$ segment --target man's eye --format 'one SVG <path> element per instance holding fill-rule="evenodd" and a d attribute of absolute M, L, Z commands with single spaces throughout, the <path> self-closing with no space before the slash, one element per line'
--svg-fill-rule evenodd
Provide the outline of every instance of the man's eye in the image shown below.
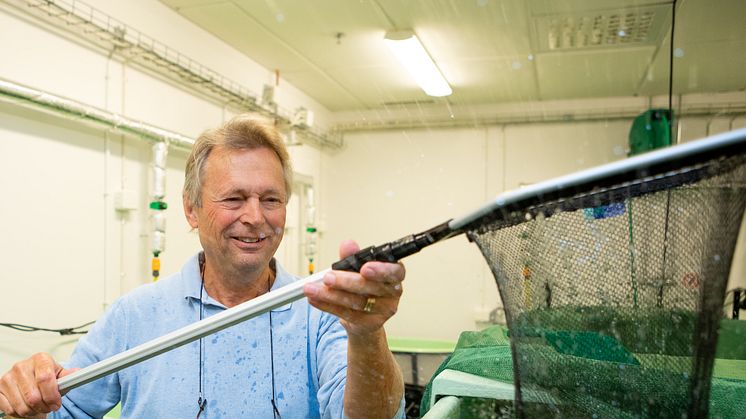
<path fill-rule="evenodd" d="M 278 205 L 283 203 L 283 200 L 278 197 L 268 197 L 263 199 L 263 201 L 268 204 L 274 205 Z"/>

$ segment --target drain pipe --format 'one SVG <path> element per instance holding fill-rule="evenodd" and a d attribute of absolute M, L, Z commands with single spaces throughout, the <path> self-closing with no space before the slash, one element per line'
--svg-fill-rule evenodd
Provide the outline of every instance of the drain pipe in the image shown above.
<path fill-rule="evenodd" d="M 160 275 L 160 261 L 159 256 L 165 249 L 165 241 L 166 219 L 164 211 L 168 208 L 167 204 L 164 200 L 166 192 L 166 162 L 168 151 L 168 144 L 165 142 L 156 142 L 152 148 L 153 153 L 152 170 L 151 199 L 149 206 L 151 213 L 152 239 L 151 248 L 153 256 L 151 263 L 153 281 L 157 281 Z"/>

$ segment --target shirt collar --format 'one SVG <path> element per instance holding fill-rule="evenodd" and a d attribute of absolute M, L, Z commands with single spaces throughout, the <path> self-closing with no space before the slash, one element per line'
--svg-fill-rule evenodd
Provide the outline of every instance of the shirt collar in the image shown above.
<path fill-rule="evenodd" d="M 202 284 L 199 265 L 199 257 L 204 252 L 199 252 L 188 259 L 181 269 L 182 282 L 182 292 L 185 299 L 190 299 L 199 300 Z M 297 280 L 290 274 L 273 258 L 271 263 L 275 264 L 276 272 L 276 278 L 270 290 L 274 291 Z M 206 305 L 211 305 L 226 309 L 224 305 L 211 297 L 205 292 L 202 297 Z M 273 312 L 289 310 L 293 303 L 291 302 L 271 310 Z"/>

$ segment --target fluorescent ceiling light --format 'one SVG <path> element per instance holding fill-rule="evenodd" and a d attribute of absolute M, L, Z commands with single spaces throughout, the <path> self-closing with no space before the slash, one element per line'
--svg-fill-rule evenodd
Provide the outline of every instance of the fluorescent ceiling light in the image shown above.
<path fill-rule="evenodd" d="M 424 91 L 427 95 L 438 97 L 452 95 L 452 90 L 436 65 L 424 48 L 415 34 L 411 31 L 398 31 L 394 32 L 388 32 L 385 37 L 386 43 L 392 52 Z"/>

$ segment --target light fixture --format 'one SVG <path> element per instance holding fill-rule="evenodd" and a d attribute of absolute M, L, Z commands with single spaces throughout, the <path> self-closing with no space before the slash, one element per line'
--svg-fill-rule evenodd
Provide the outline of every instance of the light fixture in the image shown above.
<path fill-rule="evenodd" d="M 452 95 L 452 90 L 448 83 L 434 62 L 428 54 L 413 31 L 409 30 L 402 31 L 394 31 L 386 33 L 385 40 L 389 48 L 399 61 L 407 70 L 427 95 L 438 97 Z"/>

